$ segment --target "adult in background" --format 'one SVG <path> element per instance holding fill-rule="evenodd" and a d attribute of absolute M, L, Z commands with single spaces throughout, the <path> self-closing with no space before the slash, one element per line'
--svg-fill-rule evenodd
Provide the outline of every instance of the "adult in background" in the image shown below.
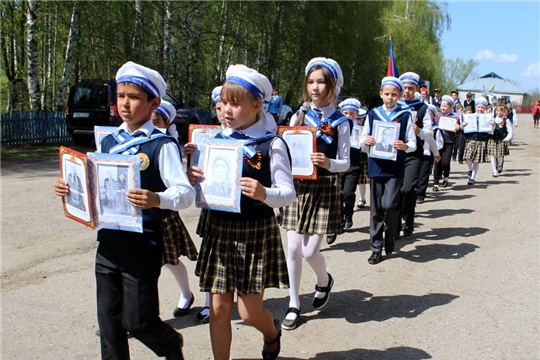
<path fill-rule="evenodd" d="M 434 91 L 434 96 L 432 97 L 431 104 L 439 108 L 442 100 L 440 94 L 440 89 L 436 88 Z"/>
<path fill-rule="evenodd" d="M 540 100 L 537 100 L 535 105 L 532 110 L 532 114 L 534 122 L 534 128 L 538 128 L 538 126 L 540 118 Z"/>
<path fill-rule="evenodd" d="M 273 94 L 268 104 L 267 112 L 271 114 L 274 118 L 276 122 L 277 123 L 278 123 L 282 108 L 283 104 L 283 100 L 281 96 L 279 94 L 279 90 L 276 88 L 273 89 Z"/>
<path fill-rule="evenodd" d="M 451 90 L 451 96 L 454 103 L 453 110 L 455 113 L 456 111 L 456 107 L 454 107 L 458 104 L 461 104 L 461 100 L 459 98 L 459 92 L 457 90 L 453 90 L 452 92 Z"/>
<path fill-rule="evenodd" d="M 472 98 L 472 94 L 473 93 L 469 92 L 466 94 L 466 98 L 463 103 L 463 108 L 470 107 L 472 112 L 474 113 L 475 111 L 475 102 Z"/>

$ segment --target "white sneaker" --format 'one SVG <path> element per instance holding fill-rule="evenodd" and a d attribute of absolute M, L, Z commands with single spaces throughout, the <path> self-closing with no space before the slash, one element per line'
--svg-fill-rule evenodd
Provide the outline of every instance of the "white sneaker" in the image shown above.
<path fill-rule="evenodd" d="M 492 175 L 494 177 L 498 177 L 499 175 L 499 173 L 497 172 L 493 172 Z"/>
<path fill-rule="evenodd" d="M 433 187 L 433 191 L 435 192 L 439 191 L 439 186 L 438 185 L 434 185 Z"/>

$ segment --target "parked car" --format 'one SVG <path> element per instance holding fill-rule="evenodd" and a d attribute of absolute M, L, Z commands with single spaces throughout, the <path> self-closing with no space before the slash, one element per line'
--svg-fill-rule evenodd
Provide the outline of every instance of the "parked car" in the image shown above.
<path fill-rule="evenodd" d="M 91 145 L 94 138 L 94 126 L 118 126 L 123 122 L 119 115 L 116 103 L 116 80 L 90 79 L 88 80 L 83 80 L 72 86 L 69 92 L 66 113 L 66 118 L 67 130 L 73 137 L 74 142 L 78 145 Z M 177 110 L 177 114 L 173 122 L 177 126 L 177 130 L 182 139 L 187 139 L 187 134 L 189 125 L 199 123 L 199 119 L 196 113 L 190 109 L 184 108 L 180 101 L 173 97 L 171 94 L 167 93 L 163 98 L 171 103 Z"/>
<path fill-rule="evenodd" d="M 283 104 L 279 118 L 277 122 L 278 125 L 288 125 L 293 114 L 294 114 L 293 109 L 289 106 L 285 104 Z M 268 107 L 268 101 L 264 101 L 263 103 L 263 107 L 264 111 L 266 111 Z"/>

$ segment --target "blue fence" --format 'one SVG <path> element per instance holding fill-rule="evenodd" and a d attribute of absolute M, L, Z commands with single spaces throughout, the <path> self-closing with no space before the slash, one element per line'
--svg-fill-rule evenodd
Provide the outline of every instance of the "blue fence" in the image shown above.
<path fill-rule="evenodd" d="M 0 115 L 1 133 L 1 142 L 2 146 L 23 144 L 36 143 L 54 143 L 73 140 L 67 131 L 65 117 L 65 113 L 61 112 L 11 112 Z"/>

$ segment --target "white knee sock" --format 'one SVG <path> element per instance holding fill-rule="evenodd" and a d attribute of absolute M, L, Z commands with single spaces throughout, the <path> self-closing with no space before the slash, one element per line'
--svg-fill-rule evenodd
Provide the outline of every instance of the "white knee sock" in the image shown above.
<path fill-rule="evenodd" d="M 501 167 L 503 163 L 504 159 L 504 156 L 499 156 L 496 158 L 497 166 Z"/>
<path fill-rule="evenodd" d="M 466 162 L 467 165 L 469 169 L 469 171 L 472 171 L 473 162 L 472 161 L 467 159 Z"/>
<path fill-rule="evenodd" d="M 361 200 L 365 202 L 366 200 L 366 188 L 367 188 L 366 184 L 360 184 L 358 185 L 359 189 L 360 199 Z"/>
<path fill-rule="evenodd" d="M 471 178 L 474 180 L 476 177 L 477 173 L 479 169 L 479 163 L 473 163 L 472 166 L 472 173 Z"/>
<path fill-rule="evenodd" d="M 303 255 L 306 260 L 315 273 L 317 278 L 317 285 L 320 287 L 327 287 L 329 279 L 328 277 L 326 265 L 324 257 L 320 251 L 321 242 L 323 237 L 317 234 L 311 234 L 305 237 L 303 245 L 302 250 Z M 314 297 L 320 298 L 324 297 L 325 293 L 320 292 L 316 292 Z"/>
<path fill-rule="evenodd" d="M 174 277 L 179 287 L 180 293 L 180 299 L 178 303 L 178 308 L 187 308 L 191 299 L 191 291 L 190 291 L 188 275 L 187 270 L 184 264 L 180 261 L 178 265 L 165 264 L 165 267 L 170 270 Z"/>
<path fill-rule="evenodd" d="M 498 172 L 497 171 L 497 157 L 493 156 L 491 156 L 490 163 L 491 161 L 492 171 L 494 173 Z"/>
<path fill-rule="evenodd" d="M 302 243 L 304 238 L 304 234 L 299 234 L 294 231 L 290 230 L 287 233 L 288 242 L 287 255 L 287 265 L 288 269 L 290 286 L 289 290 L 290 298 L 289 307 L 300 309 L 300 304 L 299 293 L 302 268 Z"/>
<path fill-rule="evenodd" d="M 209 292 L 205 292 L 205 302 L 204 306 L 205 308 L 200 311 L 201 315 L 205 316 L 209 315 L 210 311 L 209 309 L 210 303 L 210 294 Z"/>

